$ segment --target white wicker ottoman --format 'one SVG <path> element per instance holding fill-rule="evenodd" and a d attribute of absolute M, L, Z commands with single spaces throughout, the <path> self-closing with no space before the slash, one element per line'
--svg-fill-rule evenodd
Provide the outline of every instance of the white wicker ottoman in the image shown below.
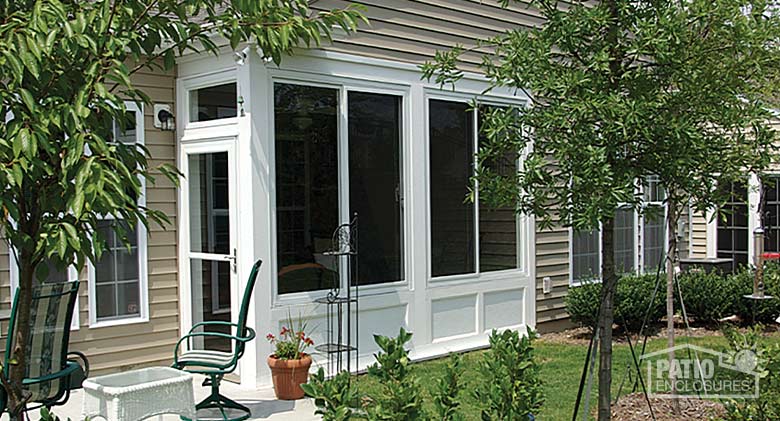
<path fill-rule="evenodd" d="M 196 416 L 193 389 L 193 377 L 188 373 L 168 367 L 151 367 L 87 379 L 83 384 L 84 392 L 82 418 L 102 417 L 110 421 L 136 421 L 163 414 L 176 414 L 193 420 Z"/>

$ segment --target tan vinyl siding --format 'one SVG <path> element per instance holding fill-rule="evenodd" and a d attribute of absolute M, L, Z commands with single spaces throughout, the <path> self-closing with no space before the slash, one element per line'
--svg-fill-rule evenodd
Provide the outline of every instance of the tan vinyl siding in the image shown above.
<path fill-rule="evenodd" d="M 569 286 L 569 229 L 559 226 L 555 226 L 549 229 L 544 230 L 537 226 L 535 250 L 536 272 L 536 298 L 537 328 L 542 331 L 555 330 L 562 326 L 569 326 L 568 321 L 569 316 L 565 309 L 563 299 L 567 294 Z M 545 295 L 543 291 L 543 278 L 550 276 L 552 283 L 552 291 Z"/>
<path fill-rule="evenodd" d="M 80 328 L 71 332 L 70 349 L 84 352 L 88 356 L 93 374 L 102 374 L 144 366 L 169 364 L 172 358 L 174 346 L 179 336 L 179 326 L 177 240 L 177 195 L 175 186 L 161 174 L 156 174 L 156 184 L 147 183 L 146 202 L 148 207 L 166 212 L 171 223 L 164 229 L 153 223 L 149 227 L 147 243 L 147 269 L 148 309 L 149 321 L 123 325 L 89 328 L 88 274 L 86 269 L 80 271 L 81 288 L 78 303 Z M 144 107 L 144 142 L 151 155 L 150 166 L 156 167 L 164 163 L 175 165 L 175 143 L 174 132 L 164 132 L 153 127 L 153 106 L 147 103 Z M 133 76 L 134 83 L 151 97 L 153 103 L 174 103 L 175 72 L 164 73 L 160 72 L 152 73 L 146 69 Z M 6 245 L 3 241 L 0 245 L 0 311 L 10 308 L 10 294 L 9 259 Z M 7 322 L 3 321 L 1 328 L 3 337 L 7 330 Z M 0 341 L 4 351 L 4 339 Z"/>
<path fill-rule="evenodd" d="M 539 12 L 520 3 L 505 10 L 492 3 L 475 0 L 420 0 L 416 1 L 394 0 L 368 0 L 359 2 L 365 6 L 370 25 L 362 25 L 357 34 L 339 39 L 323 49 L 410 63 L 419 64 L 432 58 L 437 50 L 446 50 L 458 45 L 474 47 L 479 40 L 495 36 L 509 29 L 535 27 L 542 23 Z M 313 4 L 314 9 L 323 10 L 345 7 L 351 2 L 344 0 L 322 0 Z M 463 55 L 464 69 L 473 71 L 481 60 L 480 54 L 474 53 Z"/>
<path fill-rule="evenodd" d="M 707 220 L 705 215 L 700 212 L 692 212 L 691 219 L 691 245 L 690 249 L 691 253 L 690 256 L 694 258 L 702 258 L 706 257 L 707 251 Z"/>

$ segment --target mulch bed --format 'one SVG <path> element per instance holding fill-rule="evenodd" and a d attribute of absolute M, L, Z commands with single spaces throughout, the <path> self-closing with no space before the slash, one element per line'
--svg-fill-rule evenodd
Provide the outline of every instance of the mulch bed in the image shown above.
<path fill-rule="evenodd" d="M 725 410 L 722 403 L 713 401 L 697 399 L 679 399 L 680 407 L 680 414 L 674 414 L 672 399 L 654 398 L 650 397 L 650 401 L 656 421 L 675 421 L 708 420 L 720 419 L 725 416 Z M 621 397 L 612 408 L 612 419 L 616 421 L 644 421 L 653 419 L 643 394 L 638 392 Z"/>

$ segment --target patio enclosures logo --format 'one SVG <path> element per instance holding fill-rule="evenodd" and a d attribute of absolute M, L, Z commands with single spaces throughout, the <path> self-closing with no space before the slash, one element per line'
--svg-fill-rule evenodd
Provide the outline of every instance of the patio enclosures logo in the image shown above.
<path fill-rule="evenodd" d="M 758 357 L 754 351 L 745 349 L 732 354 L 728 354 L 697 346 L 685 344 L 647 354 L 641 357 L 641 364 L 645 371 L 648 392 L 655 397 L 666 398 L 677 396 L 703 398 L 758 398 L 760 373 Z M 674 350 L 675 357 L 671 362 L 669 358 L 669 350 Z"/>

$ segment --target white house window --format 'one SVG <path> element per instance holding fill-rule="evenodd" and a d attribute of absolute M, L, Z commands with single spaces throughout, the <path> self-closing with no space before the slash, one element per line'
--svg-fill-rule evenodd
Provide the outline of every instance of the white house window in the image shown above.
<path fill-rule="evenodd" d="M 589 231 L 572 230 L 571 271 L 571 278 L 574 284 L 588 280 L 597 280 L 601 278 L 601 229 Z M 613 234 L 615 267 L 616 273 L 627 273 L 632 272 L 636 269 L 635 244 L 637 233 L 635 225 L 635 212 L 629 208 L 620 208 L 615 213 Z"/>
<path fill-rule="evenodd" d="M 762 183 L 763 198 L 764 202 L 763 207 L 762 223 L 765 234 L 764 250 L 767 252 L 780 252 L 780 177 L 776 176 L 763 178 Z"/>
<path fill-rule="evenodd" d="M 360 257 L 358 266 L 360 285 L 399 281 L 404 279 L 403 246 L 403 190 L 401 181 L 402 143 L 401 96 L 351 91 L 346 92 L 347 116 L 343 116 L 338 105 L 344 89 L 308 86 L 286 83 L 275 83 L 274 114 L 275 133 L 278 290 L 280 294 L 328 289 L 339 283 L 336 259 L 324 253 L 332 248 L 332 234 L 345 215 L 358 213 L 360 222 Z M 339 154 L 345 146 L 348 151 L 348 161 L 341 165 Z M 343 130 L 338 121 L 345 117 L 348 123 Z M 345 138 L 347 145 L 340 144 L 339 138 Z M 339 186 L 347 184 L 349 189 L 344 190 Z"/>
<path fill-rule="evenodd" d="M 729 189 L 730 197 L 722 209 L 723 213 L 722 217 L 719 217 L 717 223 L 717 257 L 732 259 L 733 270 L 736 270 L 739 266 L 748 264 L 748 192 L 746 183 L 736 183 L 723 187 Z"/>
<path fill-rule="evenodd" d="M 112 227 L 114 224 L 123 222 L 112 220 L 103 220 L 98 222 L 97 230 L 106 241 L 106 249 L 99 260 L 95 264 L 95 295 L 97 314 L 97 319 L 100 320 L 140 315 L 140 277 L 138 253 L 138 233 L 136 229 L 128 229 L 127 234 L 128 248 Z"/>
<path fill-rule="evenodd" d="M 478 273 L 518 268 L 518 218 L 514 209 L 492 209 L 480 204 L 479 200 L 475 202 L 466 201 L 475 167 L 474 155 L 479 144 L 486 140 L 478 133 L 481 111 L 487 111 L 489 106 L 481 106 L 479 111 L 472 110 L 470 105 L 462 102 L 433 99 L 429 101 L 429 145 L 431 272 L 432 277 Z M 507 156 L 503 161 L 492 163 L 497 171 L 506 174 L 517 171 L 519 160 L 517 156 Z"/>
<path fill-rule="evenodd" d="M 645 211 L 642 217 L 642 228 L 643 232 L 642 241 L 642 249 L 643 270 L 647 273 L 656 271 L 660 265 L 663 270 L 663 263 L 666 253 L 666 232 L 665 213 L 666 209 L 665 200 L 665 192 L 663 188 L 660 184 L 660 180 L 655 175 L 647 178 L 644 194 Z"/>
<path fill-rule="evenodd" d="M 190 122 L 201 122 L 227 118 L 232 118 L 237 117 L 237 86 L 235 82 L 231 82 L 220 85 L 191 90 L 189 93 L 189 118 Z"/>
<path fill-rule="evenodd" d="M 111 324 L 117 321 L 130 321 L 144 318 L 146 311 L 146 232 L 140 223 L 135 226 L 129 226 L 123 221 L 107 217 L 97 222 L 96 231 L 105 242 L 106 248 L 99 259 L 89 266 L 90 324 L 94 325 L 104 323 Z M 129 145 L 143 144 L 143 112 L 133 103 L 126 103 L 127 111 L 126 122 L 114 122 L 113 140 Z M 120 223 L 126 237 L 122 238 L 113 228 Z M 143 206 L 145 200 L 142 181 L 142 192 L 138 200 Z"/>

